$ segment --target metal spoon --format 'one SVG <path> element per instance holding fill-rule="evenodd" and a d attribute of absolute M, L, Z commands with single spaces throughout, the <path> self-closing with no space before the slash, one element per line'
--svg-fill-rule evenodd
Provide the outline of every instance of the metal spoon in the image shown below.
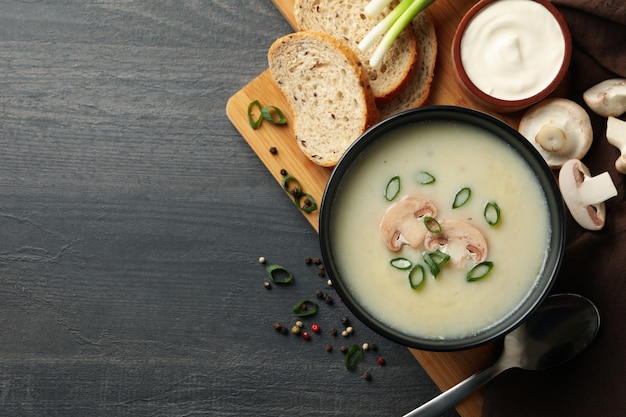
<path fill-rule="evenodd" d="M 473 375 L 409 413 L 403 417 L 432 417 L 439 416 L 462 400 L 468 395 L 504 371 L 513 368 L 519 368 L 529 370 L 544 370 L 564 363 L 584 350 L 592 341 L 598 332 L 600 324 L 599 312 L 593 303 L 580 295 L 570 294 L 560 294 L 551 296 L 521 325 L 504 337 L 504 349 L 498 360 L 490 367 Z"/>

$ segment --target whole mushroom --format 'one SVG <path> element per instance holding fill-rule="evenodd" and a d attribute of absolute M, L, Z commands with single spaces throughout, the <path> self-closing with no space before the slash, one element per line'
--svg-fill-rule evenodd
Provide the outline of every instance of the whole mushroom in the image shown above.
<path fill-rule="evenodd" d="M 622 174 L 626 174 L 626 121 L 621 120 L 614 117 L 608 116 L 607 122 L 606 137 L 609 143 L 618 148 L 620 152 L 620 154 L 615 163 L 616 170 Z"/>
<path fill-rule="evenodd" d="M 380 224 L 381 235 L 384 243 L 391 251 L 399 251 L 403 245 L 409 245 L 414 248 L 417 248 L 423 244 L 427 229 L 424 223 L 424 217 L 428 216 L 434 218 L 437 214 L 437 210 L 433 203 L 426 199 L 420 196 L 406 196 L 388 208 L 383 217 Z"/>
<path fill-rule="evenodd" d="M 573 101 L 562 98 L 554 98 L 545 100 L 528 109 L 521 118 L 518 130 L 539 152 L 551 168 L 556 169 L 561 167 L 568 159 L 580 159 L 588 152 L 593 140 L 593 134 L 591 122 L 588 114 L 582 107 Z"/>
<path fill-rule="evenodd" d="M 565 203 L 574 219 L 579 225 L 588 230 L 599 230 L 603 228 L 606 216 L 605 201 L 617 195 L 617 191 L 613 182 L 608 172 L 592 177 L 588 168 L 579 160 L 573 159 L 565 163 L 562 167 L 559 173 L 559 187 Z"/>
<path fill-rule="evenodd" d="M 455 220 L 445 220 L 440 222 L 441 228 L 441 232 L 437 233 L 431 232 L 427 232 L 424 242 L 425 248 L 430 251 L 439 250 L 450 256 L 450 261 L 452 265 L 458 268 L 463 268 L 468 260 L 478 263 L 483 261 L 487 258 L 488 250 L 487 241 L 479 230 L 467 223 Z"/>
<path fill-rule="evenodd" d="M 587 90 L 583 94 L 583 99 L 588 106 L 596 113 L 601 116 L 606 117 L 612 116 L 616 117 L 626 112 L 626 79 L 622 78 L 608 79 L 597 84 Z"/>

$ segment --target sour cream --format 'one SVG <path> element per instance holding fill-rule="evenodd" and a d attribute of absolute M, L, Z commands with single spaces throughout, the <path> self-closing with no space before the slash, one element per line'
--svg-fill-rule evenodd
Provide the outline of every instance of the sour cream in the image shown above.
<path fill-rule="evenodd" d="M 485 7 L 474 16 L 467 26 L 461 39 L 460 51 L 462 64 L 469 79 L 482 91 L 496 98 L 506 100 L 521 100 L 536 95 L 546 88 L 557 76 L 565 57 L 565 41 L 559 23 L 549 10 L 541 4 L 530 0 L 498 0 Z"/>

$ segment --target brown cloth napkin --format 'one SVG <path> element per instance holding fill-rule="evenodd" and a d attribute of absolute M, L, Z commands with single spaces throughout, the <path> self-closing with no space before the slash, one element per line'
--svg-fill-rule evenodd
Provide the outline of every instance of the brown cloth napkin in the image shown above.
<path fill-rule="evenodd" d="M 533 371 L 511 370 L 494 379 L 486 388 L 483 409 L 483 417 L 557 416 L 580 417 L 600 416 L 605 417 L 626 416 L 626 175 L 618 173 L 613 165 L 620 152 L 606 141 L 606 118 L 595 115 L 582 101 L 582 92 L 601 81 L 611 78 L 626 78 L 626 0 L 552 0 L 564 16 L 571 31 L 574 48 L 570 70 L 570 82 L 567 97 L 581 104 L 590 114 L 594 131 L 594 143 L 583 161 L 594 175 L 608 171 L 618 190 L 618 196 L 606 202 L 607 221 L 603 230 L 596 232 L 586 231 L 579 227 L 567 212 L 567 239 L 564 259 L 553 292 L 574 292 L 585 296 L 596 304 L 601 314 L 601 330 L 592 345 L 577 358 L 559 367 L 546 371 Z"/>

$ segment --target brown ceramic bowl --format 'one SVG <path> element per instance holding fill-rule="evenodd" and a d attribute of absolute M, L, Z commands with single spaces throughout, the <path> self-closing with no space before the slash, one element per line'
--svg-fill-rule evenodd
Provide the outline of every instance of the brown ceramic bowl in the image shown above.
<path fill-rule="evenodd" d="M 498 98 L 503 96 L 498 94 L 494 96 L 478 87 L 469 75 L 464 66 L 462 56 L 474 56 L 478 55 L 462 51 L 462 41 L 468 27 L 474 19 L 495 3 L 506 0 L 481 0 L 467 12 L 460 22 L 454 36 L 452 46 L 452 59 L 457 80 L 464 90 L 477 102 L 489 110 L 505 113 L 521 110 L 530 106 L 544 99 L 554 92 L 561 84 L 566 76 L 570 62 L 572 45 L 569 29 L 563 17 L 555 7 L 547 0 L 531 0 L 545 8 L 554 18 L 560 29 L 564 46 L 562 60 L 556 74 L 547 85 L 543 82 L 540 90 L 526 96 L 520 96 L 513 98 Z M 512 78 L 510 82 L 516 82 Z M 519 33 L 524 34 L 522 29 Z"/>

